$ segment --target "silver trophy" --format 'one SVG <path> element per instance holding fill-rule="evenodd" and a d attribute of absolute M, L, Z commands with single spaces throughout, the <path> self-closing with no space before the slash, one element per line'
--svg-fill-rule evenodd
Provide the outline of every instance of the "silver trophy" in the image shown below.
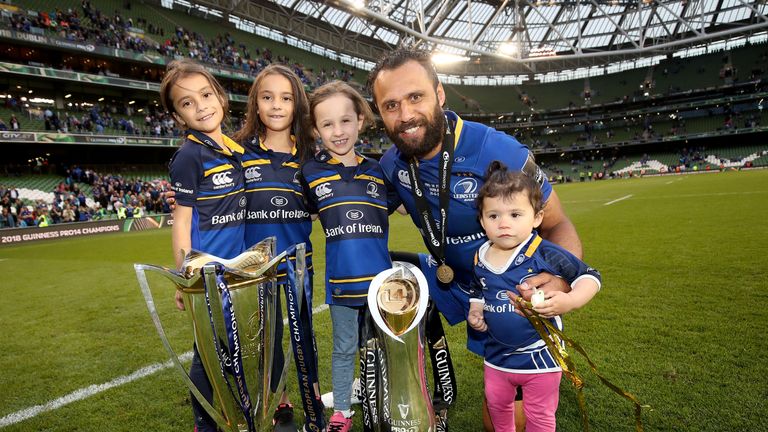
<path fill-rule="evenodd" d="M 228 432 L 251 432 L 272 429 L 272 416 L 279 400 L 278 392 L 282 390 L 288 364 L 275 364 L 275 353 L 282 341 L 275 338 L 276 326 L 281 326 L 276 278 L 278 264 L 287 254 L 274 255 L 275 239 L 269 238 L 255 245 L 233 259 L 224 259 L 194 251 L 186 256 L 181 271 L 159 266 L 140 264 L 134 265 L 142 292 L 161 340 L 190 391 L 221 429 Z M 147 275 L 152 273 L 159 274 L 171 281 L 182 295 L 186 311 L 191 320 L 197 349 L 213 389 L 213 403 L 208 403 L 196 388 L 171 345 L 161 322 L 150 288 Z M 297 274 L 305 273 L 304 244 L 297 246 Z"/>
<path fill-rule="evenodd" d="M 417 432 L 434 432 L 436 428 L 435 414 L 425 375 L 425 351 L 424 318 L 428 304 L 428 287 L 426 279 L 419 269 L 409 263 L 395 262 L 393 267 L 378 274 L 371 283 L 368 294 L 368 307 L 376 336 L 364 342 L 361 365 L 366 372 L 362 378 L 366 387 L 364 414 L 370 427 L 365 429 Z"/>

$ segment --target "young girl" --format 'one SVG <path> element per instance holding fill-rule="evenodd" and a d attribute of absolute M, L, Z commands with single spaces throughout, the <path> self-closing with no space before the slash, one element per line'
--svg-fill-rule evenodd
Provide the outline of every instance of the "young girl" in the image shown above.
<path fill-rule="evenodd" d="M 359 132 L 374 118 L 367 103 L 352 87 L 336 80 L 313 91 L 310 100 L 312 125 L 324 148 L 312 159 L 303 164 L 302 171 L 306 194 L 313 214 L 318 214 L 326 236 L 326 301 L 330 306 L 333 334 L 332 374 L 334 413 L 329 422 L 328 432 L 348 432 L 352 424 L 351 396 L 358 345 L 358 311 L 364 306 L 370 282 L 376 274 L 392 266 L 387 248 L 388 222 L 387 189 L 381 167 L 377 161 L 362 156 L 354 151 Z"/>
<path fill-rule="evenodd" d="M 247 205 L 245 232 L 245 247 L 249 247 L 270 236 L 275 236 L 277 240 L 276 249 L 278 253 L 295 244 L 306 243 L 307 267 L 312 277 L 312 246 L 310 240 L 312 224 L 299 178 L 300 163 L 312 156 L 312 138 L 309 125 L 309 109 L 308 100 L 300 79 L 289 68 L 274 63 L 258 74 L 249 92 L 245 126 L 233 136 L 246 150 L 243 160 Z M 275 416 L 276 427 L 295 431 L 292 406 L 284 394 Z M 286 273 L 285 263 L 278 266 L 278 283 L 284 284 Z M 311 323 L 308 317 L 304 321 L 307 334 L 311 334 L 310 329 Z M 315 395 L 320 389 L 314 386 Z"/>
<path fill-rule="evenodd" d="M 542 222 L 543 212 L 542 194 L 536 182 L 523 173 L 510 171 L 501 162 L 495 161 L 489 166 L 486 181 L 479 191 L 477 200 L 481 224 L 489 239 L 477 252 L 474 280 L 470 288 L 470 307 L 467 322 L 475 330 L 488 332 L 484 353 L 485 361 L 484 373 L 485 391 L 489 412 L 496 432 L 515 431 L 514 402 L 517 387 L 523 387 L 523 409 L 527 419 L 526 432 L 555 431 L 555 414 L 558 404 L 561 369 L 553 359 L 544 342 L 526 318 L 515 313 L 514 303 L 510 300 L 519 295 L 514 287 L 541 272 L 546 272 L 562 277 L 571 284 L 572 292 L 550 292 L 544 301 L 534 306 L 534 310 L 562 329 L 560 315 L 583 306 L 597 293 L 601 285 L 601 278 L 599 273 L 562 248 L 541 238 L 534 229 Z"/>
<path fill-rule="evenodd" d="M 221 86 L 207 70 L 190 60 L 180 60 L 169 64 L 160 89 L 161 102 L 180 127 L 186 130 L 184 142 L 174 155 L 170 163 L 170 177 L 175 193 L 176 204 L 173 212 L 172 245 L 176 267 L 180 268 L 187 252 L 193 249 L 224 258 L 232 258 L 244 251 L 244 183 L 241 159 L 244 152 L 242 147 L 223 134 L 221 126 L 228 109 L 226 94 Z M 195 347 L 190 373 L 190 378 L 210 403 L 212 399 L 212 389 Z M 216 431 L 216 425 L 193 396 L 192 402 L 197 432 Z M 181 294 L 177 290 L 176 301 L 178 309 L 185 310 Z"/>

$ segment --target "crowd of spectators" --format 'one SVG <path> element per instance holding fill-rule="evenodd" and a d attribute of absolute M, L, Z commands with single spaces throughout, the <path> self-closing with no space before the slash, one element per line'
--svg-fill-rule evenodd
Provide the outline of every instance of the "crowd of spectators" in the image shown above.
<path fill-rule="evenodd" d="M 67 170 L 67 175 L 53 190 L 53 199 L 50 203 L 39 199 L 33 202 L 23 200 L 15 186 L 0 185 L 0 205 L 2 212 L 0 219 L 0 228 L 47 226 L 54 224 L 94 220 L 131 218 L 160 213 L 170 213 L 170 209 L 165 202 L 165 192 L 170 189 L 166 179 L 156 179 L 149 181 L 110 174 L 99 174 L 92 170 L 76 166 Z M 86 195 L 81 185 L 89 185 L 92 192 L 90 199 Z"/>
<path fill-rule="evenodd" d="M 189 57 L 208 64 L 225 67 L 254 76 L 270 63 L 280 63 L 290 66 L 308 87 L 321 85 L 330 80 L 337 79 L 348 81 L 354 76 L 354 70 L 342 68 L 314 70 L 286 56 L 274 53 L 268 48 L 255 48 L 252 52 L 244 43 L 236 41 L 232 33 L 226 32 L 210 39 L 198 32 L 177 25 L 171 35 L 165 28 L 142 18 L 125 17 L 117 10 L 111 15 L 92 6 L 89 0 L 82 0 L 80 10 L 55 8 L 51 11 L 45 11 L 13 14 L 9 20 L 9 27 L 17 31 L 32 33 L 51 33 L 57 37 L 73 42 L 86 42 L 141 53 L 153 53 L 172 58 L 179 57 Z M 94 64 L 89 72 L 116 76 L 112 72 Z M 158 81 L 160 77 L 155 75 L 153 81 Z M 128 2 L 125 7 L 130 8 Z"/>

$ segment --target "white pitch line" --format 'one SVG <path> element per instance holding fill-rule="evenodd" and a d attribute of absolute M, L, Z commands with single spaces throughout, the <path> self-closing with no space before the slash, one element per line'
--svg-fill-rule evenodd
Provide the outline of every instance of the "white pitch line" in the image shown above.
<path fill-rule="evenodd" d="M 671 184 L 675 181 L 669 181 L 664 184 Z"/>
<path fill-rule="evenodd" d="M 33 406 L 10 414 L 0 418 L 0 428 L 14 424 L 34 417 L 45 412 L 52 411 L 74 402 L 85 399 L 105 391 L 157 373 L 169 368 L 173 367 L 173 361 L 169 360 L 164 363 L 155 363 L 140 369 L 128 375 L 122 376 L 103 384 L 95 384 L 77 390 L 71 393 L 41 405 Z M 180 355 L 179 358 L 182 362 L 189 361 L 192 357 L 192 351 L 190 350 Z M 329 308 L 327 304 L 323 304 L 312 309 L 314 315 Z M 288 321 L 287 317 L 284 321 L 284 326 Z"/>
<path fill-rule="evenodd" d="M 604 204 L 605 206 L 610 205 L 615 203 L 629 198 L 633 196 L 632 194 L 625 196 L 611 201 Z"/>

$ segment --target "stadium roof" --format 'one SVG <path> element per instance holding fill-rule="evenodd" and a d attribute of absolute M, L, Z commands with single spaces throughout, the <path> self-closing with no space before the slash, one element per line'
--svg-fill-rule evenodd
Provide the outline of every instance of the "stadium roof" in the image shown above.
<path fill-rule="evenodd" d="M 435 52 L 456 56 L 464 60 L 439 66 L 439 72 L 458 75 L 502 75 L 543 73 L 611 63 L 642 57 L 663 55 L 687 47 L 705 44 L 717 40 L 764 33 L 768 30 L 768 0 L 752 0 L 580 0 L 572 1 L 538 0 L 337 0 L 324 2 L 305 0 L 205 0 L 198 3 L 207 4 L 304 40 L 308 40 L 352 57 L 373 61 L 382 53 L 404 44 L 418 44 Z"/>

